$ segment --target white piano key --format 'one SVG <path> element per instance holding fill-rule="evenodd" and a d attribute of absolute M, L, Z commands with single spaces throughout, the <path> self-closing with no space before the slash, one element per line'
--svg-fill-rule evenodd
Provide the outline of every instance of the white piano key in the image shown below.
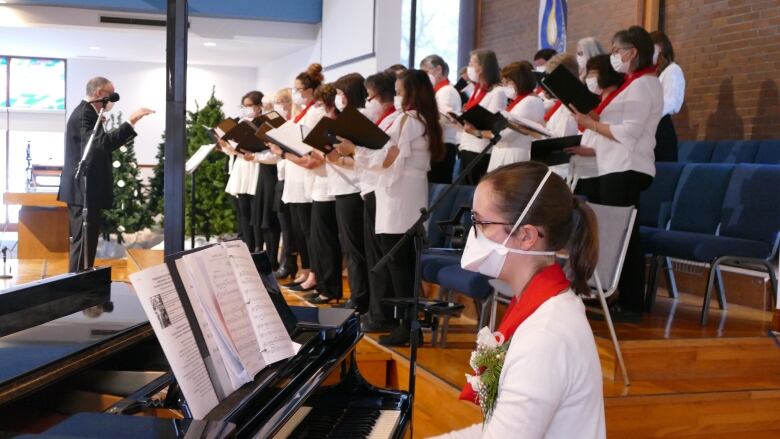
<path fill-rule="evenodd" d="M 368 439 L 385 439 L 389 438 L 395 429 L 399 419 L 401 412 L 397 410 L 381 410 L 380 415 L 373 427 L 371 433 L 368 437 Z"/>
<path fill-rule="evenodd" d="M 312 409 L 311 407 L 303 406 L 297 410 L 279 431 L 274 435 L 274 439 L 285 439 L 289 437 L 303 420 L 308 416 Z"/>

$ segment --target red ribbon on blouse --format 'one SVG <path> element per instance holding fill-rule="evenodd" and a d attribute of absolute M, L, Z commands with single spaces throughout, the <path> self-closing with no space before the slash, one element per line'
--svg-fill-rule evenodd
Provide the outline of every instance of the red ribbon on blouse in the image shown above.
<path fill-rule="evenodd" d="M 595 113 L 600 115 L 605 108 L 623 91 L 635 80 L 645 75 L 657 72 L 654 65 L 649 67 L 635 71 L 627 75 L 623 84 L 617 89 L 604 98 L 594 111 Z"/>
<path fill-rule="evenodd" d="M 547 112 L 544 117 L 545 122 L 549 121 L 556 111 L 561 107 L 562 103 L 559 99 L 553 105 Z"/>
<path fill-rule="evenodd" d="M 310 101 L 306 106 L 294 119 L 294 123 L 298 123 L 305 115 L 309 109 L 314 103 L 314 101 Z"/>
<path fill-rule="evenodd" d="M 511 111 L 517 104 L 530 95 L 530 93 L 527 93 L 519 95 L 512 101 L 511 101 L 506 110 L 507 112 Z"/>
<path fill-rule="evenodd" d="M 464 112 L 479 104 L 487 94 L 488 89 L 479 85 L 474 92 L 474 93 L 469 99 L 464 106 L 463 109 Z"/>
<path fill-rule="evenodd" d="M 381 116 L 376 122 L 376 125 L 379 126 L 382 122 L 385 119 L 390 115 L 394 113 L 397 110 L 393 107 L 395 106 L 390 106 Z"/>
<path fill-rule="evenodd" d="M 434 93 L 438 92 L 439 90 L 445 86 L 450 84 L 450 81 L 446 78 L 441 81 L 437 83 L 434 87 Z"/>
<path fill-rule="evenodd" d="M 520 296 L 516 296 L 512 299 L 500 324 L 497 331 L 504 335 L 504 343 L 508 343 L 519 326 L 543 304 L 548 300 L 570 289 L 570 282 L 559 264 L 551 264 L 535 274 Z M 458 399 L 479 403 L 478 397 L 470 384 L 466 383 Z"/>

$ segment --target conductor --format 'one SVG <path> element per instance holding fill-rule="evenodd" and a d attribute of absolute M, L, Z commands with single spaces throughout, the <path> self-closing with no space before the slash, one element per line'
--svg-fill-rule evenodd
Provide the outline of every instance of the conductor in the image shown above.
<path fill-rule="evenodd" d="M 155 112 L 147 108 L 141 108 L 132 113 L 127 121 L 109 132 L 103 127 L 104 119 L 97 123 L 100 110 L 108 112 L 119 97 L 112 82 L 102 77 L 95 77 L 88 81 L 86 87 L 86 97 L 72 112 L 67 122 L 66 131 L 64 163 L 58 195 L 58 199 L 68 205 L 70 238 L 69 271 L 74 272 L 94 266 L 101 214 L 101 210 L 112 206 L 113 194 L 112 152 L 136 136 L 134 126 L 141 118 Z M 76 179 L 77 170 L 93 130 L 95 130 L 89 154 L 85 163 L 87 182 L 87 236 L 86 249 L 83 248 L 82 229 L 84 202 L 84 183 L 82 178 Z M 87 267 L 83 267 L 84 256 L 83 251 L 87 251 Z"/>

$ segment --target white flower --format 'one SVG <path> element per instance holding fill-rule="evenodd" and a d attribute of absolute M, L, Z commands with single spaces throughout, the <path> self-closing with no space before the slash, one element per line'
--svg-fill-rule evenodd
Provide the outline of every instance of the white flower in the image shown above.
<path fill-rule="evenodd" d="M 117 160 L 112 163 L 112 166 L 115 168 L 119 168 L 121 165 L 121 163 Z"/>
<path fill-rule="evenodd" d="M 472 351 L 469 362 L 470 367 L 476 372 L 477 370 L 478 372 L 478 368 L 476 364 L 476 358 L 478 354 L 476 351 Z"/>
<path fill-rule="evenodd" d="M 123 233 L 125 230 L 125 228 L 121 225 L 120 224 L 117 228 L 118 232 Z"/>
<path fill-rule="evenodd" d="M 119 188 L 123 188 L 125 186 L 125 182 L 123 180 L 119 180 L 118 182 L 117 180 L 117 185 Z"/>
<path fill-rule="evenodd" d="M 478 376 L 466 374 L 466 379 L 467 381 L 471 386 L 474 391 L 474 392 L 479 393 L 483 386 L 482 379 Z"/>
<path fill-rule="evenodd" d="M 127 150 L 126 146 L 122 146 L 119 148 L 120 152 L 124 153 L 128 151 Z"/>
<path fill-rule="evenodd" d="M 499 331 L 491 332 L 488 327 L 483 327 L 479 332 L 477 336 L 477 343 L 478 349 L 494 349 L 500 346 L 504 343 L 504 336 Z"/>

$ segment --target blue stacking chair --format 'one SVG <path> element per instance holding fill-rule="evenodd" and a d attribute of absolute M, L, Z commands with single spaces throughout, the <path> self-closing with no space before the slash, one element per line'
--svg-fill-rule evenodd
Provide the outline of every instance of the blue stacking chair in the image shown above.
<path fill-rule="evenodd" d="M 422 268 L 422 277 L 425 282 L 438 283 L 438 273 L 440 269 L 446 266 L 460 263 L 460 251 L 451 247 L 452 240 L 451 231 L 452 227 L 441 227 L 441 223 L 445 223 L 459 215 L 458 221 L 467 231 L 470 224 L 470 216 L 461 213 L 463 209 L 470 209 L 472 202 L 475 186 L 463 186 L 456 187 L 444 201 L 439 210 L 433 212 L 427 226 L 429 248 L 424 250 L 421 258 Z M 449 185 L 437 184 L 432 186 L 430 201 Z"/>
<path fill-rule="evenodd" d="M 735 166 L 731 164 L 688 164 L 682 171 L 675 192 L 671 208 L 671 215 L 665 229 L 654 229 L 652 233 L 642 234 L 642 242 L 645 252 L 653 256 L 651 263 L 651 275 L 647 293 L 647 309 L 652 307 L 657 289 L 658 273 L 665 264 L 667 273 L 671 273 L 671 258 L 688 259 L 684 251 L 692 232 L 697 235 L 714 235 L 718 227 L 723 200 L 728 183 Z M 675 285 L 670 281 L 670 293 L 674 294 Z"/>
<path fill-rule="evenodd" d="M 760 142 L 756 141 L 744 140 L 737 141 L 733 140 L 717 141 L 714 146 L 712 156 L 710 160 L 711 163 L 753 163 Z"/>
<path fill-rule="evenodd" d="M 678 161 L 685 163 L 709 163 L 712 156 L 715 142 L 711 141 L 684 141 L 679 143 L 678 154 Z"/>
<path fill-rule="evenodd" d="M 780 140 L 765 140 L 760 142 L 753 162 L 759 164 L 780 164 Z"/>

